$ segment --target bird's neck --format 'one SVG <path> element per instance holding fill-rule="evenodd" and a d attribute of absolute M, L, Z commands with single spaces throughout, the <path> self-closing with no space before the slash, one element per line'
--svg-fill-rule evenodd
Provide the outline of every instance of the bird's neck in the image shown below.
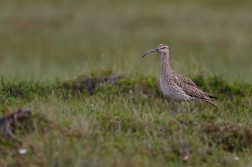
<path fill-rule="evenodd" d="M 161 75 L 170 75 L 172 70 L 170 66 L 169 57 L 169 52 L 167 53 L 161 53 Z"/>

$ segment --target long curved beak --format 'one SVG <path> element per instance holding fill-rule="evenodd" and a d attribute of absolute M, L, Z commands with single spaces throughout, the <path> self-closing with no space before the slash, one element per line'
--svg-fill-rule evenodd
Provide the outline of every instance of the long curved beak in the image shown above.
<path fill-rule="evenodd" d="M 146 52 L 142 57 L 143 58 L 148 54 L 152 52 L 158 52 L 158 48 L 154 49 L 153 49 Z"/>

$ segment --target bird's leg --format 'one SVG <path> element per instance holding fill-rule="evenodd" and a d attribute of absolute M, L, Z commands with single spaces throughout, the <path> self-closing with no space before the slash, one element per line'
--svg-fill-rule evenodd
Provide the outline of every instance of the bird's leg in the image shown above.
<path fill-rule="evenodd" d="M 177 112 L 178 110 L 177 103 L 176 102 L 173 102 L 175 109 L 173 113 L 170 115 L 174 116 Z"/>
<path fill-rule="evenodd" d="M 185 112 L 184 111 L 184 103 L 182 101 L 181 109 L 181 113 Z"/>

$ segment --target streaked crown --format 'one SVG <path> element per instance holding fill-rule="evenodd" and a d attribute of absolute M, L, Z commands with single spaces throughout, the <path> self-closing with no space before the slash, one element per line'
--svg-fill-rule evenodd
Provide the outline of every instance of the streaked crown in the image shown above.
<path fill-rule="evenodd" d="M 169 47 L 168 46 L 164 44 L 160 44 L 157 49 L 158 49 L 158 51 L 170 50 L 169 49 Z"/>

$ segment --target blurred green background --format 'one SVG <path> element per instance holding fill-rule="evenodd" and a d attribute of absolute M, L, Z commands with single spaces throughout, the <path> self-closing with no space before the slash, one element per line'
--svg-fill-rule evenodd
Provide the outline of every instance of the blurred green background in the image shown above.
<path fill-rule="evenodd" d="M 45 0 L 41 1 L 19 0 L 0 1 L 0 76 L 8 80 L 19 79 L 50 80 L 56 78 L 63 80 L 70 79 L 79 74 L 87 74 L 93 71 L 108 70 L 132 74 L 139 74 L 159 76 L 159 55 L 155 52 L 144 59 L 140 58 L 147 50 L 155 48 L 161 43 L 169 45 L 172 67 L 177 71 L 187 76 L 191 76 L 201 73 L 205 75 L 219 75 L 229 80 L 238 79 L 245 82 L 252 82 L 252 1 L 246 0 L 224 0 L 220 1 L 214 0 L 203 1 L 195 0 L 183 0 L 161 1 L 141 0 L 137 1 L 131 0 L 127 1 L 91 0 Z"/>

